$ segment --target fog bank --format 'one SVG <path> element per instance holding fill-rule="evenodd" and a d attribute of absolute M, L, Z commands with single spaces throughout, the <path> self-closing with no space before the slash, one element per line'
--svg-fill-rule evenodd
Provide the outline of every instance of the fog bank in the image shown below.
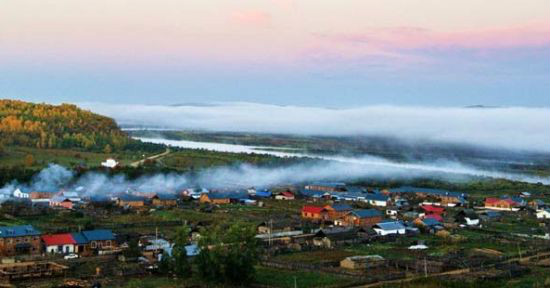
<path fill-rule="evenodd" d="M 550 108 L 527 108 L 523 107 L 489 108 L 416 107 L 382 106 L 371 106 L 342 109 L 332 109 L 316 107 L 281 106 L 239 102 L 237 103 L 219 103 L 211 105 L 189 105 L 167 106 L 155 105 L 83 103 L 79 105 L 92 111 L 112 117 L 120 124 L 140 125 L 174 129 L 190 129 L 216 131 L 247 132 L 312 135 L 349 136 L 355 135 L 396 137 L 403 140 L 466 144 L 486 147 L 550 153 Z"/>

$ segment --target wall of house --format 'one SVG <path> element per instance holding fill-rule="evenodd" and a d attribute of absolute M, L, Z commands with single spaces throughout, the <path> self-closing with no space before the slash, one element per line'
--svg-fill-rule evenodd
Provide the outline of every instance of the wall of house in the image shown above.
<path fill-rule="evenodd" d="M 41 240 L 39 236 L 24 236 L 22 237 L 10 237 L 0 238 L 0 256 L 14 256 L 18 254 L 16 250 L 16 245 L 22 243 L 30 243 L 30 248 L 27 254 L 35 255 L 41 253 L 42 249 Z"/>

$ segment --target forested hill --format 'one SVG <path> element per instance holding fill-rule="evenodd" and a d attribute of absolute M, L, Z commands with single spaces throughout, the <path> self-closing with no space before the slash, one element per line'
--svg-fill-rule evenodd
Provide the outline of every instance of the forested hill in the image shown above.
<path fill-rule="evenodd" d="M 55 105 L 30 103 L 16 100 L 0 100 L 0 145 L 16 145 L 40 148 L 79 148 L 89 151 L 101 151 L 106 153 L 121 150 L 132 141 L 125 133 L 121 131 L 113 119 L 81 109 L 74 105 L 68 104 Z"/>

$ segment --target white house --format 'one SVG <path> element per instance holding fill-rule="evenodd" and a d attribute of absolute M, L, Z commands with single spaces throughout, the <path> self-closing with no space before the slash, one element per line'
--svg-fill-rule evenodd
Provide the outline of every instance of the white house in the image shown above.
<path fill-rule="evenodd" d="M 397 221 L 394 221 L 390 222 L 380 222 L 373 226 L 373 230 L 379 235 L 383 236 L 393 234 L 405 234 L 406 232 L 406 228 L 401 222 Z"/>
<path fill-rule="evenodd" d="M 109 168 L 114 168 L 119 165 L 119 161 L 118 163 L 115 159 L 109 158 L 105 160 L 107 161 L 101 162 L 101 166 Z"/>
<path fill-rule="evenodd" d="M 398 209 L 394 208 L 388 208 L 386 211 L 386 215 L 391 216 L 397 216 L 398 214 Z"/>
<path fill-rule="evenodd" d="M 295 199 L 295 195 L 291 192 L 289 191 L 285 191 L 275 196 L 275 199 L 280 200 L 293 200 Z"/>
<path fill-rule="evenodd" d="M 21 198 L 26 199 L 30 197 L 30 194 L 29 193 L 25 193 L 20 190 L 18 187 L 13 193 L 13 196 L 16 198 Z"/>
<path fill-rule="evenodd" d="M 466 225 L 470 226 L 474 226 L 479 225 L 480 221 L 480 219 L 478 218 L 471 218 L 467 216 L 465 216 L 464 219 L 466 223 Z"/>
<path fill-rule="evenodd" d="M 45 247 L 47 253 L 60 253 L 67 254 L 75 252 L 75 246 L 76 242 L 70 233 L 63 233 L 65 234 L 44 235 L 41 237 Z"/>
<path fill-rule="evenodd" d="M 381 194 L 372 194 L 370 193 L 365 195 L 365 200 L 363 200 L 371 205 L 381 207 L 385 207 L 388 205 L 389 197 Z"/>
<path fill-rule="evenodd" d="M 536 215 L 537 215 L 537 219 L 550 219 L 550 209 L 540 209 L 542 210 L 537 210 Z"/>

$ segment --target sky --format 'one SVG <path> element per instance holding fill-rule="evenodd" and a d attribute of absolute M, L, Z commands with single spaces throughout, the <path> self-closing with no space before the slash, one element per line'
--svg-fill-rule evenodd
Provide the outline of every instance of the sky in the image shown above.
<path fill-rule="evenodd" d="M 391 0 L 383 1 L 361 0 L 250 0 L 186 0 L 1 0 L 0 5 L 0 97 L 42 102 L 92 102 L 138 104 L 169 104 L 219 102 L 252 102 L 270 104 L 327 107 L 348 107 L 374 105 L 465 106 L 472 105 L 548 107 L 550 103 L 550 0 L 460 0 Z"/>

